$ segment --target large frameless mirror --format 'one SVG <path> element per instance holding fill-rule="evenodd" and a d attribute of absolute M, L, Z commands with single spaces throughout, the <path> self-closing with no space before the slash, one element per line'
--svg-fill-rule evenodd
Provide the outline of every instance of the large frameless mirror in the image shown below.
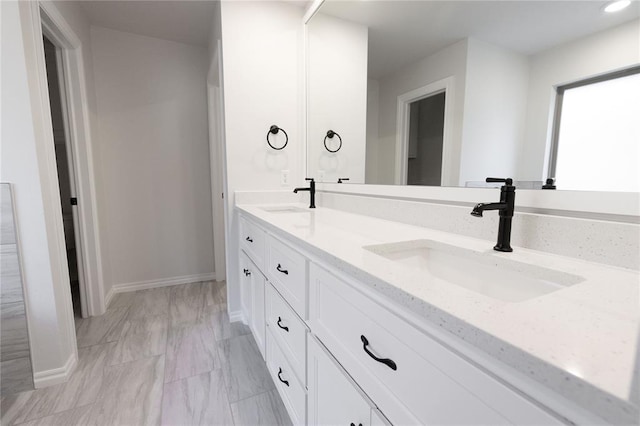
<path fill-rule="evenodd" d="M 608 1 L 336 1 L 326 0 L 307 25 L 307 174 L 319 181 L 378 184 L 483 187 L 487 176 L 512 177 L 519 188 L 542 189 L 549 177 L 555 180 L 545 188 L 602 191 L 640 191 L 640 48 L 640 2 L 612 14 L 605 11 Z"/>

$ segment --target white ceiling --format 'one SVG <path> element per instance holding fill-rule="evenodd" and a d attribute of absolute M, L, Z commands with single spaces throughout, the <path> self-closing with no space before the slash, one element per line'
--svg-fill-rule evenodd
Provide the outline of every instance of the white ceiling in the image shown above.
<path fill-rule="evenodd" d="M 79 2 L 92 24 L 121 31 L 165 39 L 193 45 L 207 46 L 210 29 L 211 31 L 215 1 L 190 1 L 186 0 L 178 1 L 117 1 L 84 0 Z"/>
<path fill-rule="evenodd" d="M 369 29 L 369 76 L 378 78 L 425 57 L 466 37 L 472 37 L 526 54 L 530 54 L 545 50 L 553 46 L 586 36 L 640 17 L 640 2 L 635 0 L 631 6 L 621 12 L 609 14 L 603 12 L 603 6 L 610 2 L 597 0 L 543 1 L 402 1 L 326 0 L 319 12 L 366 25 Z"/>
<path fill-rule="evenodd" d="M 91 23 L 95 25 L 122 31 L 180 42 L 194 45 L 207 46 L 209 33 L 211 28 L 216 0 L 83 0 L 79 2 Z M 279 0 L 301 8 L 307 8 L 312 0 Z"/>

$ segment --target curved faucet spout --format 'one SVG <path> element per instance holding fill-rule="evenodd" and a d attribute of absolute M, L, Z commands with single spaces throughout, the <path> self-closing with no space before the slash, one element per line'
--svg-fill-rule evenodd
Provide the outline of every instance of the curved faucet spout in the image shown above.
<path fill-rule="evenodd" d="M 477 217 L 483 217 L 483 211 L 482 207 L 484 206 L 484 203 L 478 203 L 472 210 L 470 213 L 472 216 Z"/>
<path fill-rule="evenodd" d="M 475 206 L 470 214 L 476 217 L 482 217 L 484 211 L 489 210 L 503 210 L 508 208 L 507 203 L 503 202 L 497 202 L 493 203 L 479 203 Z"/>

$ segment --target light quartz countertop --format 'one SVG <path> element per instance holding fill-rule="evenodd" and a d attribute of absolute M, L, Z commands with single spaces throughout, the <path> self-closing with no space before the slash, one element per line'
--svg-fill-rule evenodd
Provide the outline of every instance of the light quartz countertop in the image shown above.
<path fill-rule="evenodd" d="M 298 212 L 269 212 L 257 205 L 237 205 L 239 210 L 271 231 L 276 230 L 283 236 L 333 267 L 350 275 L 402 306 L 547 387 L 609 423 L 622 424 L 638 424 L 639 413 L 638 402 L 639 398 L 640 274 L 634 271 L 516 247 L 512 253 L 500 253 L 492 250 L 493 242 L 320 207 L 311 211 L 305 204 L 297 204 Z M 488 257 L 502 258 L 583 277 L 580 283 L 523 302 L 505 302 L 438 280 L 431 280 L 419 272 L 402 266 L 363 248 L 370 245 L 418 240 L 423 239 L 465 248 Z"/>

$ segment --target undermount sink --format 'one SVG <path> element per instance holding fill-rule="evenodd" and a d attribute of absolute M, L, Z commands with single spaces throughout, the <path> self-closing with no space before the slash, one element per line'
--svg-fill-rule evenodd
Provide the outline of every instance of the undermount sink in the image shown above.
<path fill-rule="evenodd" d="M 270 206 L 260 207 L 262 210 L 271 213 L 300 213 L 309 212 L 309 210 L 307 209 L 302 208 L 294 206 L 288 206 L 284 205 L 286 206 Z"/>
<path fill-rule="evenodd" d="M 532 299 L 583 282 L 584 278 L 576 275 L 535 265 L 507 259 L 502 256 L 497 256 L 492 253 L 482 253 L 430 240 L 415 240 L 393 243 L 365 246 L 363 248 L 398 264 L 425 274 L 425 278 L 436 280 L 459 286 L 495 299 L 510 302 L 520 302 Z"/>

